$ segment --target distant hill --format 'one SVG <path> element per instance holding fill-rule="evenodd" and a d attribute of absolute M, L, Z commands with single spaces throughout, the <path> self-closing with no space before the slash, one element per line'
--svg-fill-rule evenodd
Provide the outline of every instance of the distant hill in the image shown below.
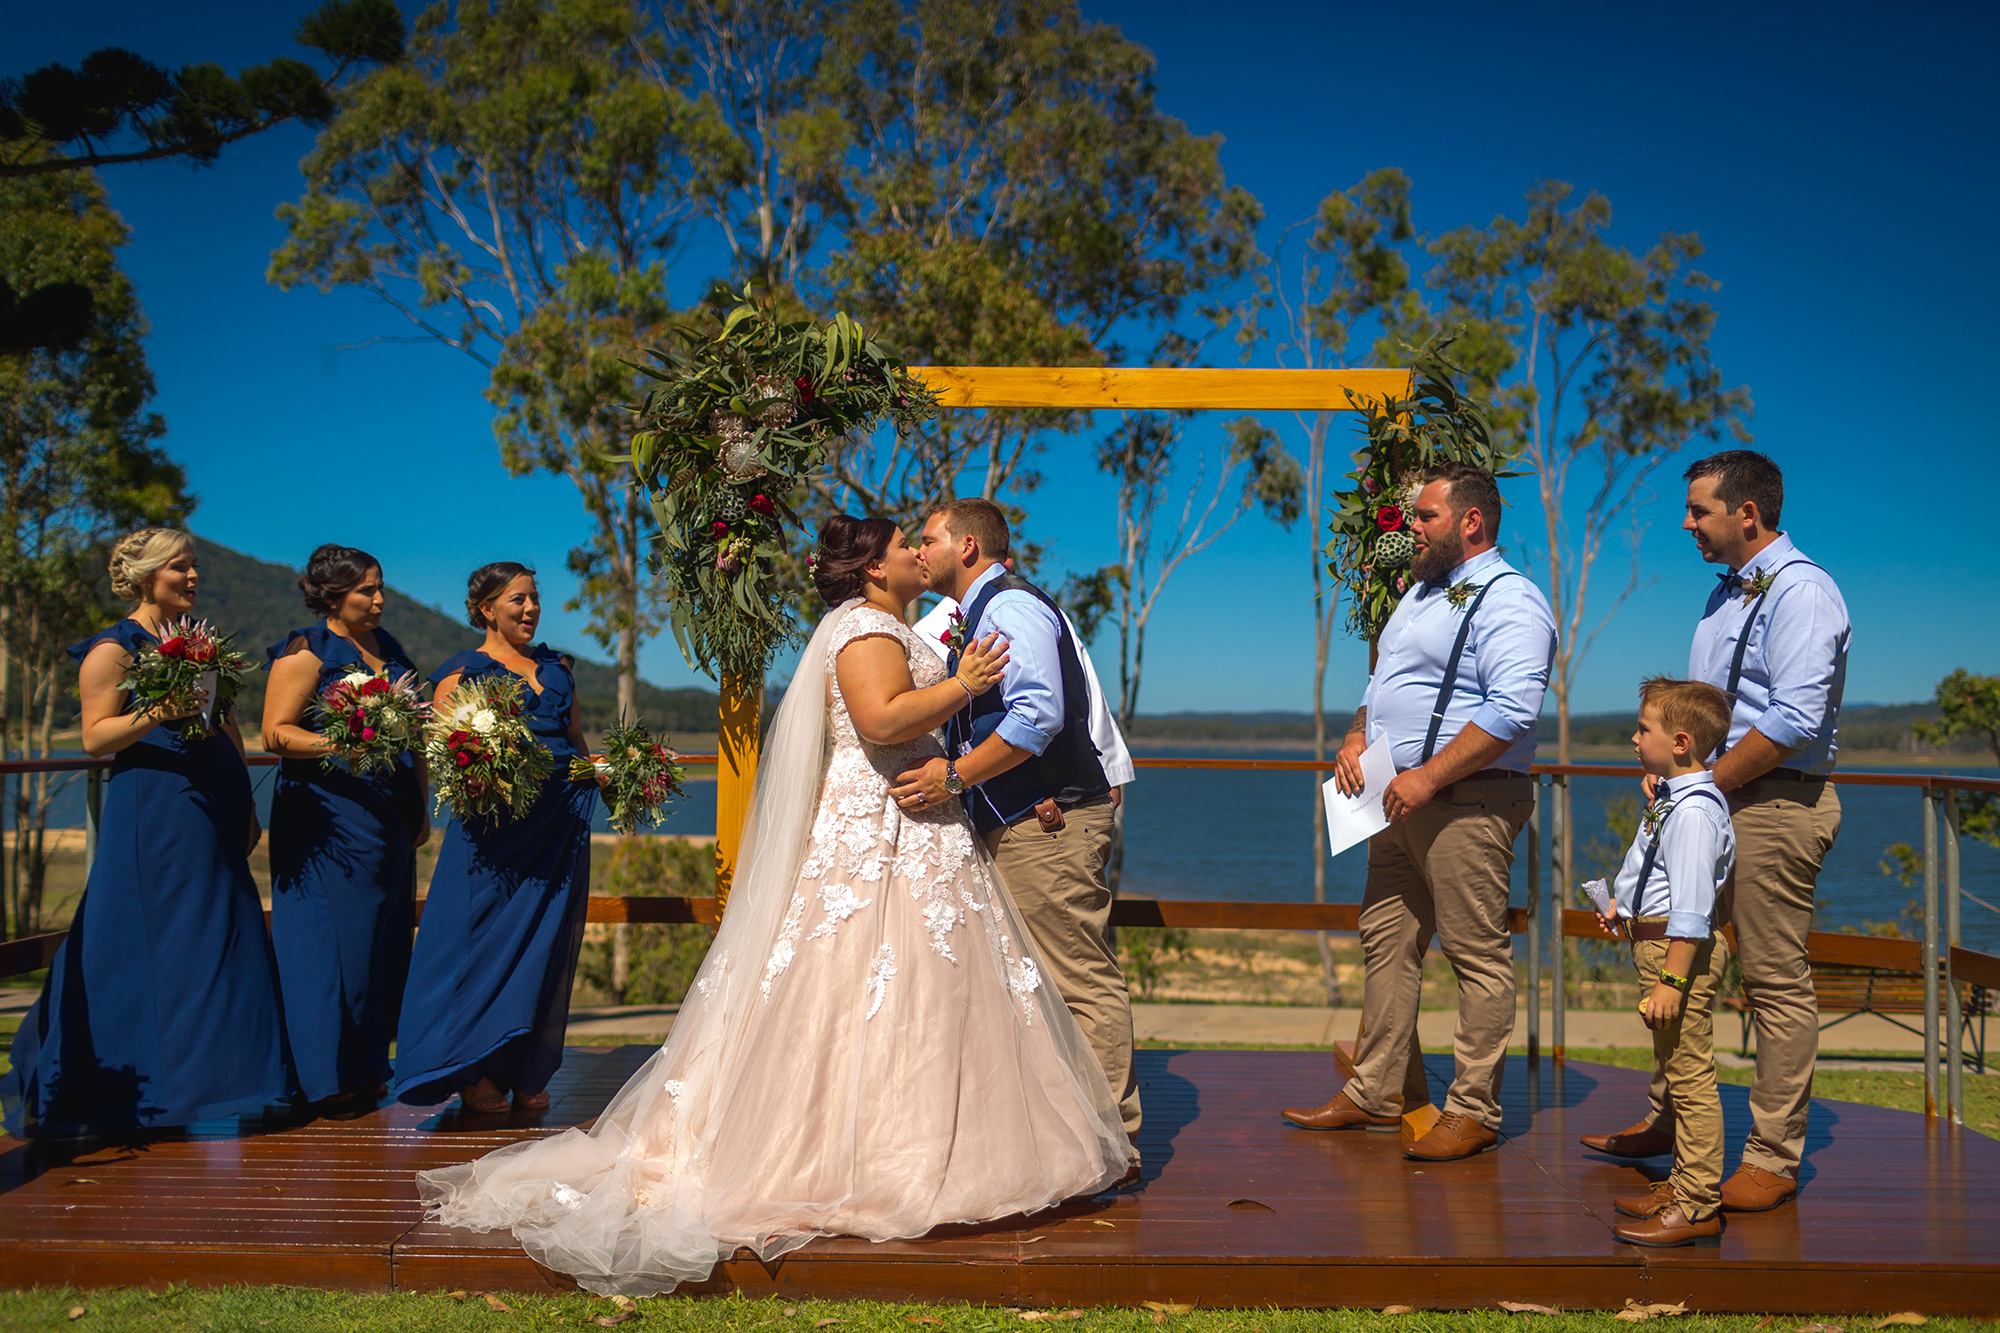
<path fill-rule="evenodd" d="M 298 592 L 299 570 L 251 556 L 202 537 L 200 613 L 220 629 L 236 635 L 239 648 L 261 666 L 265 649 L 291 630 L 313 621 Z M 403 644 L 421 671 L 428 673 L 453 654 L 479 644 L 483 637 L 458 617 L 449 615 L 391 587 L 384 625 Z M 665 689 L 641 680 L 636 701 L 642 718 L 654 729 L 678 733 L 714 731 L 718 694 L 698 688 Z M 612 667 L 577 654 L 575 673 L 586 729 L 597 733 L 615 718 L 618 676 Z M 261 715 L 265 674 L 253 672 L 241 712 L 251 724 Z M 552 645 L 575 655 L 575 644 Z"/>
<path fill-rule="evenodd" d="M 1206 743 L 1311 742 L 1313 735 L 1312 715 L 1302 712 L 1179 712 L 1138 715 L 1129 734 L 1133 741 L 1160 743 Z M 1894 750 L 1935 753 L 1938 749 L 1918 742 L 1911 724 L 1918 719 L 1939 716 L 1935 702 L 1886 705 L 1856 704 L 1844 708 L 1840 723 L 1842 747 L 1851 750 Z M 1626 745 L 1634 725 L 1634 713 L 1602 713 L 1572 716 L 1572 743 L 1580 747 Z M 1328 709 L 1329 742 L 1336 744 L 1353 712 L 1351 706 Z M 1553 714 L 1541 717 L 1536 737 L 1544 744 L 1555 742 L 1557 727 Z M 1971 753 L 1979 748 L 1974 738 L 1949 747 L 1950 751 Z"/>

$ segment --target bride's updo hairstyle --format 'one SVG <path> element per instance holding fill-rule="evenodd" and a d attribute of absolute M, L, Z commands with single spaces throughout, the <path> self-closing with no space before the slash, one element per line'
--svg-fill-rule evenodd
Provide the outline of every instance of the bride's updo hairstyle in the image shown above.
<path fill-rule="evenodd" d="M 380 568 L 380 562 L 367 552 L 327 542 L 315 549 L 298 584 L 307 609 L 323 616 L 331 616 L 347 594 L 360 585 L 371 568 Z"/>
<path fill-rule="evenodd" d="M 472 573 L 468 580 L 466 603 L 469 622 L 473 628 L 484 631 L 490 627 L 483 608 L 484 604 L 499 596 L 515 579 L 524 575 L 532 577 L 536 574 L 531 567 L 513 561 L 496 561 L 480 567 Z"/>
<path fill-rule="evenodd" d="M 812 568 L 813 581 L 822 599 L 831 607 L 861 595 L 867 584 L 866 567 L 882 560 L 899 528 L 891 519 L 878 517 L 860 518 L 843 514 L 832 517 L 821 530 Z"/>
<path fill-rule="evenodd" d="M 183 551 L 194 552 L 196 544 L 192 535 L 182 529 L 170 527 L 141 528 L 120 538 L 114 545 L 108 562 L 111 587 L 115 597 L 135 605 L 143 601 L 153 575 Z"/>

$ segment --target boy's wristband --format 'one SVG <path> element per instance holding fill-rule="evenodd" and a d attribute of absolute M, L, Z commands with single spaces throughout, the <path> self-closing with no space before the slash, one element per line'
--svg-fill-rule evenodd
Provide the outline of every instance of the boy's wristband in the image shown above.
<path fill-rule="evenodd" d="M 1663 968 L 1659 974 L 1659 981 L 1685 994 L 1691 989 L 1692 982 L 1687 978 Z"/>

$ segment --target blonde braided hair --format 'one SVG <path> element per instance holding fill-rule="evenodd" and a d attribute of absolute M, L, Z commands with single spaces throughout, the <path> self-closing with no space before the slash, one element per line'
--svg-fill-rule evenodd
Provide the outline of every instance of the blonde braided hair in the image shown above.
<path fill-rule="evenodd" d="M 112 591 L 120 599 L 136 605 L 144 600 L 147 588 L 154 574 L 183 551 L 193 552 L 196 548 L 195 538 L 184 530 L 172 527 L 148 527 L 127 534 L 114 543 L 108 564 Z"/>

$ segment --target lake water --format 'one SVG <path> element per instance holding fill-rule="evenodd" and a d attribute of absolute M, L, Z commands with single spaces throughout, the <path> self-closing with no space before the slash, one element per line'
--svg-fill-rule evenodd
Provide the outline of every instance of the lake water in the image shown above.
<path fill-rule="evenodd" d="M 1302 772 L 1145 769 L 1128 792 L 1124 889 L 1138 895 L 1185 899 L 1310 901 L 1312 896 L 1312 814 L 1320 777 Z M 1921 798 L 1915 790 L 1847 785 L 1841 788 L 1842 830 L 1818 881 L 1821 929 L 1895 920 L 1919 892 L 1880 872 L 1885 846 L 1898 840 L 1921 846 Z M 1621 778 L 1575 778 L 1571 803 L 1580 828 L 1578 870 L 1583 878 L 1595 874 L 1583 849 L 1610 840 L 1604 805 L 1631 785 Z M 1962 882 L 1966 890 L 2000 907 L 2000 850 L 1966 838 L 1962 843 Z M 671 809 L 663 833 L 710 835 L 715 828 L 715 783 L 691 781 L 685 798 Z M 1359 902 L 1365 873 L 1365 850 L 1357 847 L 1327 863 L 1327 900 Z M 1962 907 L 1962 939 L 1969 947 L 2000 954 L 2000 915 L 1967 898 Z M 59 798 L 54 825 L 82 823 L 82 783 L 79 778 Z M 1145 747 L 1138 752 L 1151 757 L 1220 757 L 1214 749 Z M 274 768 L 252 770 L 260 807 L 267 819 Z M 1526 904 L 1525 834 L 1513 874 L 1515 905 Z M 1230 757 L 1289 759 L 1302 757 L 1297 750 L 1229 751 Z M 1966 769 L 1979 776 L 2000 776 L 2000 769 Z M 594 826 L 610 831 L 600 807 Z"/>

